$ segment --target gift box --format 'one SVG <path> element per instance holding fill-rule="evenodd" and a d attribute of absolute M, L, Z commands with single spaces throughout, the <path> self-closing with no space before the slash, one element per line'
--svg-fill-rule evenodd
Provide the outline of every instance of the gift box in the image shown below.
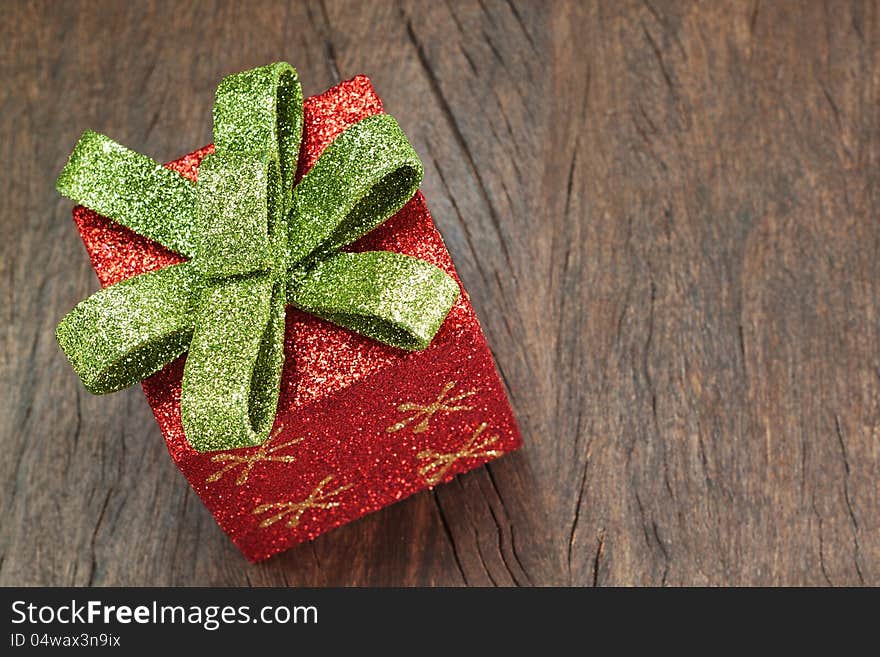
<path fill-rule="evenodd" d="M 196 451 L 186 438 L 181 419 L 181 390 L 186 354 L 143 381 L 143 389 L 163 434 L 171 457 L 221 526 L 248 559 L 256 562 L 413 494 L 442 483 L 521 446 L 519 431 L 478 321 L 463 288 L 427 349 L 409 352 L 340 327 L 297 308 L 287 307 L 284 331 L 284 360 L 277 411 L 269 439 L 257 446 L 219 451 Z M 79 205 L 72 215 L 103 288 L 134 276 L 183 262 L 185 258 L 113 221 Z M 382 104 L 367 77 L 358 76 L 304 101 L 302 141 L 295 180 L 301 179 L 331 142 L 350 126 L 383 111 Z M 341 250 L 349 252 L 387 251 L 410 255 L 437 266 L 462 286 L 420 191 L 388 221 Z M 164 165 L 195 182 L 202 159 L 215 151 L 212 144 Z"/>

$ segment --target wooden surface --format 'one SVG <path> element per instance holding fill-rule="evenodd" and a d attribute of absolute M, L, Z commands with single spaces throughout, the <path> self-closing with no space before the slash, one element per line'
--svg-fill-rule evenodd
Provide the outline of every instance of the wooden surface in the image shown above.
<path fill-rule="evenodd" d="M 498 1 L 241 3 L 5 2 L 1 24 L 2 301 L 0 584 L 308 585 L 880 584 L 880 6 L 867 2 L 576 2 Z M 70 219 L 71 204 L 53 190 L 53 181 L 81 130 L 90 127 L 163 161 L 209 142 L 213 87 L 224 74 L 281 59 L 294 63 L 311 94 L 358 73 L 368 74 L 426 162 L 424 189 L 493 348 L 527 441 L 522 451 L 259 565 L 246 564 L 174 467 L 139 388 L 99 398 L 86 394 L 55 344 L 53 329 L 61 315 L 98 286 Z"/>

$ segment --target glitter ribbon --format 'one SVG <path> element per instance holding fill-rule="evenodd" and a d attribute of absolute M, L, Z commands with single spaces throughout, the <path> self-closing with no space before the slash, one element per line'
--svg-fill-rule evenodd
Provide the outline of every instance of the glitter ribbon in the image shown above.
<path fill-rule="evenodd" d="M 266 440 L 274 420 L 280 388 L 287 303 L 397 348 L 416 350 L 427 348 L 459 294 L 458 284 L 439 268 L 413 257 L 390 252 L 347 253 L 339 250 L 386 221 L 413 196 L 422 179 L 422 164 L 394 118 L 383 113 L 363 119 L 337 137 L 297 185 L 293 186 L 303 126 L 303 97 L 296 71 L 287 63 L 278 63 L 226 77 L 218 87 L 213 111 L 215 151 L 201 162 L 197 184 L 100 134 L 88 131 L 81 137 L 56 183 L 61 194 L 187 257 L 188 261 L 127 279 L 91 295 L 64 317 L 56 330 L 57 340 L 87 389 L 96 394 L 110 393 L 138 382 L 188 351 L 182 384 L 181 413 L 187 440 L 199 452 L 254 446 Z"/>

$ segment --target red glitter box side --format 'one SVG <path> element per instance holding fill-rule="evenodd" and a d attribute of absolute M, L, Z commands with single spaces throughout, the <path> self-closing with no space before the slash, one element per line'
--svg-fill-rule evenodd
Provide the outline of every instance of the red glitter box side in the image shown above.
<path fill-rule="evenodd" d="M 250 560 L 258 561 L 478 466 L 520 446 L 519 431 L 478 322 L 464 290 L 428 350 L 409 354 L 337 327 L 293 308 L 288 308 L 281 398 L 271 440 L 256 448 L 199 454 L 187 445 L 180 422 L 180 384 L 185 356 L 143 382 L 144 390 L 163 433 L 171 456 L 224 530 Z M 76 207 L 73 216 L 103 286 L 177 262 L 182 258 L 83 207 Z M 299 168 L 300 177 L 339 133 L 362 118 L 382 111 L 382 104 L 366 76 L 359 76 L 305 101 L 305 129 Z M 437 265 L 461 283 L 420 191 L 397 215 L 350 247 L 352 251 L 387 250 L 413 255 Z M 200 160 L 214 149 L 209 146 L 166 165 L 194 180 Z"/>

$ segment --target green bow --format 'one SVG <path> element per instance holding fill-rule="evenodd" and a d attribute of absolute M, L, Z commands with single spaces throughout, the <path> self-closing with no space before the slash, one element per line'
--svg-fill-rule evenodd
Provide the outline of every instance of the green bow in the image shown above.
<path fill-rule="evenodd" d="M 401 349 L 418 350 L 428 346 L 460 292 L 457 283 L 439 268 L 413 257 L 390 252 L 349 253 L 338 250 L 378 226 L 402 208 L 418 189 L 423 173 L 421 162 L 395 120 L 387 114 L 373 115 L 353 125 L 332 142 L 297 186 L 293 186 L 303 125 L 303 97 L 296 71 L 288 63 L 278 63 L 226 77 L 218 87 L 213 111 L 215 152 L 201 160 L 197 184 L 100 134 L 88 131 L 81 137 L 56 183 L 61 194 L 191 259 L 186 262 L 134 277 L 99 291 L 77 305 L 57 326 L 57 340 L 87 389 L 97 395 L 122 389 L 147 377 L 188 350 L 182 385 L 181 406 L 183 426 L 189 443 L 199 452 L 253 446 L 266 440 L 276 413 L 284 354 L 285 307 L 288 303 L 339 325 Z"/>

